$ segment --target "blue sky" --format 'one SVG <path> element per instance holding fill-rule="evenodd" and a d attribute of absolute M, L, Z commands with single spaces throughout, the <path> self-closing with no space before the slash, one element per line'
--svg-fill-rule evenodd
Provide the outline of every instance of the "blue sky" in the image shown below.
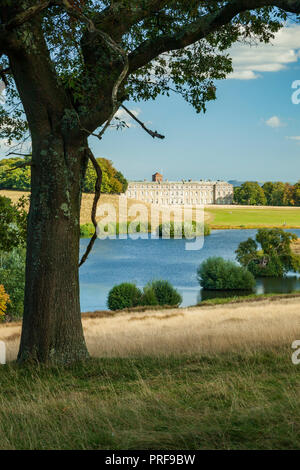
<path fill-rule="evenodd" d="M 101 142 L 94 137 L 89 140 L 95 155 L 111 159 L 116 167 L 122 171 L 129 180 L 149 179 L 154 171 L 160 171 L 170 180 L 185 178 L 201 179 L 250 180 L 264 181 L 268 180 L 295 181 L 300 179 L 300 105 L 292 104 L 292 83 L 300 78 L 300 26 L 294 25 L 282 29 L 277 35 L 272 45 L 260 45 L 256 47 L 237 45 L 231 51 L 235 71 L 231 78 L 217 83 L 217 100 L 208 104 L 207 114 L 199 114 L 179 96 L 162 97 L 153 102 L 127 103 L 128 107 L 135 112 L 142 121 L 166 136 L 164 141 L 154 140 L 140 128 L 129 120 L 130 128 L 123 131 L 110 130 L 106 132 Z M 8 150 L 0 143 L 1 156 Z"/>
<path fill-rule="evenodd" d="M 174 180 L 184 178 L 256 180 L 260 181 L 273 180 L 289 181 L 293 182 L 300 179 L 300 141 L 295 138 L 300 136 L 300 105 L 292 104 L 292 83 L 300 78 L 300 26 L 294 26 L 280 32 L 273 45 L 263 45 L 258 47 L 240 46 L 235 47 L 232 52 L 235 69 L 234 78 L 217 83 L 217 100 L 208 104 L 207 114 L 199 114 L 179 96 L 174 95 L 170 98 L 162 97 L 154 102 L 129 103 L 128 107 L 137 112 L 140 119 L 167 137 L 164 141 L 154 140 L 141 129 L 135 125 L 124 131 L 110 130 L 104 137 L 102 143 L 92 137 L 91 144 L 96 156 L 104 156 L 112 160 L 128 179 L 149 179 L 154 171 L 162 171 L 166 178 Z"/>

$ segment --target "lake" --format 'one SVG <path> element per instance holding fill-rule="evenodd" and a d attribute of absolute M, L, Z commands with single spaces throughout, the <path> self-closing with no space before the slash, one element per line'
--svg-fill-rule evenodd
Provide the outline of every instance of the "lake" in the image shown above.
<path fill-rule="evenodd" d="M 165 239 L 151 240 L 133 240 L 129 239 L 125 240 L 96 240 L 94 248 L 87 261 L 80 269 L 81 308 L 82 312 L 107 309 L 106 301 L 109 290 L 115 285 L 124 282 L 135 282 L 138 287 L 142 287 L 149 281 L 156 279 L 164 279 L 170 281 L 179 291 L 183 298 L 182 306 L 194 305 L 203 298 L 208 298 L 208 293 L 201 293 L 196 274 L 199 264 L 209 257 L 218 256 L 231 260 L 235 259 L 235 252 L 240 242 L 255 236 L 257 230 L 214 230 L 205 240 L 203 248 L 198 251 L 185 251 L 185 240 L 169 240 Z M 289 275 L 285 279 L 263 278 L 257 280 L 256 293 L 286 293 L 296 290 L 300 290 L 300 277 L 293 275 Z M 81 253 L 83 253 L 88 243 L 89 239 L 81 239 Z M 287 230 L 294 233 L 300 238 L 300 229 Z M 218 293 L 214 292 L 212 296 L 216 297 Z"/>

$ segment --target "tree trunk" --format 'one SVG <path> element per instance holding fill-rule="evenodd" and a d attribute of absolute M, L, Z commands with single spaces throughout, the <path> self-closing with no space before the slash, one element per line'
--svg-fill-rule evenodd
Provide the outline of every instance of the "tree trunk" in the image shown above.
<path fill-rule="evenodd" d="M 32 189 L 28 225 L 25 300 L 22 336 L 18 358 L 19 362 L 28 361 L 67 364 L 87 358 L 88 354 L 83 334 L 80 309 L 78 265 L 79 261 L 80 219 L 81 186 L 87 162 L 85 156 L 86 141 L 68 142 L 63 137 L 51 136 L 37 139 L 33 136 L 33 144 Z"/>

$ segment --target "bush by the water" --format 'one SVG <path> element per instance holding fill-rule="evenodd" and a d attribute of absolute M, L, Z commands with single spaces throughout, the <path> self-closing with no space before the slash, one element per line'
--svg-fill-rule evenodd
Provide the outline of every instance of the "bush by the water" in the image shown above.
<path fill-rule="evenodd" d="M 117 235 L 122 234 L 147 233 L 151 230 L 151 224 L 146 222 L 144 223 L 140 222 L 136 224 L 135 222 L 128 222 L 123 223 L 115 222 L 106 223 L 105 225 L 98 224 L 97 233 L 100 234 L 104 234 L 107 236 L 113 236 Z M 94 233 L 95 229 L 93 223 L 87 223 L 80 226 L 80 238 L 90 238 Z"/>
<path fill-rule="evenodd" d="M 196 221 L 192 221 L 192 224 L 186 224 L 186 225 L 182 222 L 176 222 L 172 221 L 169 223 L 164 223 L 159 225 L 158 231 L 159 237 L 168 238 L 190 238 L 194 236 L 206 236 L 210 235 L 211 230 L 209 225 L 197 223 Z"/>
<path fill-rule="evenodd" d="M 127 308 L 135 307 L 141 304 L 142 293 L 140 289 L 136 285 L 132 283 L 122 283 L 122 284 L 115 286 L 110 290 L 107 303 L 110 310 L 117 310 Z"/>
<path fill-rule="evenodd" d="M 300 256 L 292 252 L 291 244 L 297 240 L 297 235 L 279 228 L 267 229 L 258 229 L 255 239 L 250 238 L 245 241 L 240 243 L 236 253 L 236 258 L 239 263 L 250 271 L 255 277 L 282 277 L 290 271 L 295 272 L 300 272 Z"/>
<path fill-rule="evenodd" d="M 144 287 L 143 292 L 133 283 L 123 283 L 112 288 L 109 293 L 108 296 L 107 304 L 110 310 L 118 310 L 140 306 L 153 306 L 157 305 L 166 306 L 177 306 L 182 302 L 182 298 L 178 291 L 167 281 L 161 280 L 157 280 L 149 283 Z"/>
<path fill-rule="evenodd" d="M 200 265 L 197 272 L 200 285 L 205 289 L 216 290 L 252 290 L 255 285 L 255 278 L 246 268 L 238 266 L 237 264 L 231 261 L 227 261 L 220 257 L 210 257 Z"/>
<path fill-rule="evenodd" d="M 182 298 L 178 291 L 167 281 L 161 280 L 156 280 L 149 283 L 144 287 L 144 291 L 142 299 L 143 305 L 160 305 L 162 306 L 166 305 L 173 306 L 177 306 L 181 304 Z"/>

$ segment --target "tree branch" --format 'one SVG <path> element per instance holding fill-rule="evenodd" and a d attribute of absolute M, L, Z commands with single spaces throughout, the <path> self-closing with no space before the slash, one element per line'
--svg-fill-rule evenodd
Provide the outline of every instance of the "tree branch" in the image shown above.
<path fill-rule="evenodd" d="M 221 27 L 229 23 L 235 16 L 246 11 L 261 8 L 267 6 L 273 6 L 294 13 L 300 13 L 300 0 L 231 0 L 222 8 L 212 13 L 204 15 L 197 20 L 187 25 L 183 26 L 181 30 L 175 34 L 171 35 L 164 35 L 152 40 L 145 41 L 132 52 L 129 56 L 129 73 L 132 73 L 144 66 L 163 53 L 184 48 L 204 38 L 209 34 L 215 31 Z"/>
<path fill-rule="evenodd" d="M 0 31 L 2 35 L 9 31 L 10 31 L 20 26 L 45 9 L 49 6 L 54 3 L 52 0 L 45 0 L 40 2 L 36 5 L 34 5 L 19 13 L 13 18 L 6 23 L 1 25 L 0 27 Z"/>
<path fill-rule="evenodd" d="M 24 168 L 28 166 L 33 166 L 33 163 L 31 162 L 26 162 L 19 164 L 14 167 L 7 169 L 7 172 L 13 171 L 20 168 Z"/>
<path fill-rule="evenodd" d="M 147 128 L 144 123 L 137 118 L 132 112 L 123 105 L 121 105 L 121 106 L 141 127 L 153 138 L 165 139 L 165 136 L 164 136 L 160 134 L 156 131 L 153 131 Z"/>
<path fill-rule="evenodd" d="M 107 120 L 105 124 L 101 130 L 96 136 L 101 140 L 103 135 L 110 124 L 113 118 L 119 107 L 118 100 L 118 92 L 120 87 L 122 83 L 125 79 L 128 74 L 129 69 L 129 65 L 128 56 L 125 50 L 106 33 L 102 31 L 97 28 L 92 20 L 83 14 L 74 9 L 70 4 L 68 0 L 61 0 L 62 4 L 70 16 L 71 16 L 84 22 L 87 26 L 90 33 L 94 33 L 102 38 L 107 44 L 110 47 L 120 56 L 122 57 L 124 66 L 121 72 L 113 86 L 112 91 L 112 109 L 110 115 Z M 86 128 L 81 130 L 86 131 Z M 93 133 L 89 133 L 90 135 Z"/>
<path fill-rule="evenodd" d="M 96 219 L 97 205 L 99 201 L 101 195 L 102 175 L 102 170 L 91 150 L 88 148 L 86 151 L 88 157 L 91 161 L 94 167 L 97 176 L 95 186 L 95 193 L 92 208 L 91 217 L 95 230 L 93 235 L 89 243 L 85 252 L 80 261 L 79 266 L 80 268 L 84 264 L 88 257 L 90 253 L 97 238 L 97 223 Z"/>
<path fill-rule="evenodd" d="M 111 2 L 112 4 L 94 17 L 94 22 L 96 26 L 107 33 L 116 40 L 120 40 L 125 33 L 129 31 L 130 27 L 148 16 L 158 12 L 168 4 L 171 0 L 145 0 L 142 2 L 138 2 L 135 0 L 131 0 L 131 2 Z"/>

